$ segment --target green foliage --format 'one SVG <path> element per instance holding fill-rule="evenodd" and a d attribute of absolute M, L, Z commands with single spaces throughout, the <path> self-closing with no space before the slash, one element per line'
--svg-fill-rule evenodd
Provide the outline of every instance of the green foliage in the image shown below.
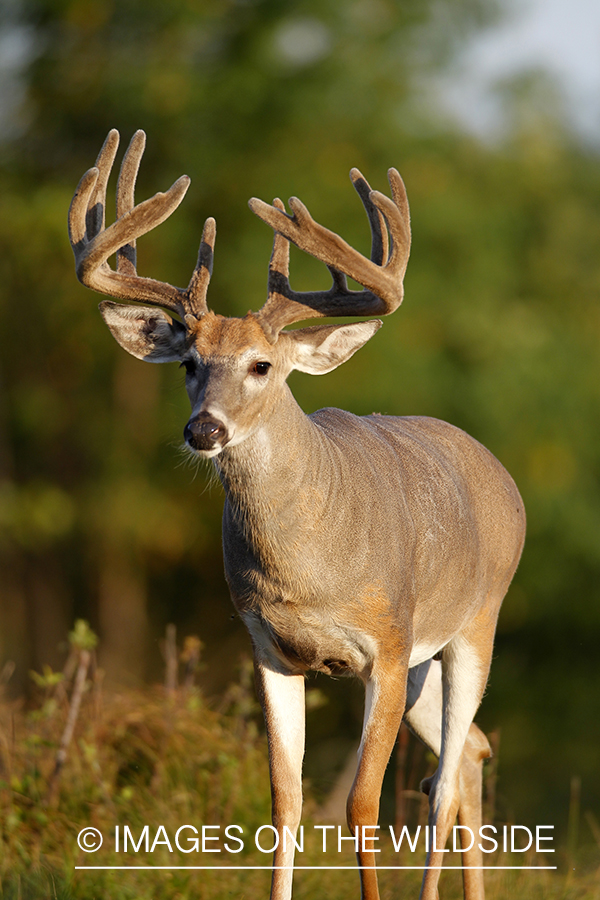
<path fill-rule="evenodd" d="M 69 634 L 69 643 L 74 650 L 92 650 L 97 646 L 98 639 L 86 621 L 82 619 L 78 619 L 75 623 L 74 629 Z"/>

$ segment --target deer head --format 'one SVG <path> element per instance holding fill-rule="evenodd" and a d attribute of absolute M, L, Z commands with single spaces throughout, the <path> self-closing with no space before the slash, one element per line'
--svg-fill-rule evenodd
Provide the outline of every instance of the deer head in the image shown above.
<path fill-rule="evenodd" d="M 349 175 L 364 205 L 371 226 L 372 244 L 369 260 L 332 232 L 315 221 L 298 198 L 290 198 L 291 216 L 278 198 L 271 206 L 257 199 L 249 200 L 250 209 L 274 229 L 275 235 L 268 277 L 268 298 L 261 309 L 242 318 L 227 318 L 209 311 L 206 299 L 212 268 L 216 225 L 212 217 L 205 221 L 196 267 L 186 290 L 136 274 L 136 239 L 164 221 L 180 205 L 191 180 L 184 175 L 168 190 L 134 206 L 134 187 L 145 144 L 144 131 L 135 133 L 122 162 L 117 189 L 116 222 L 105 228 L 106 187 L 120 140 L 117 130 L 110 131 L 95 164 L 81 179 L 69 211 L 69 232 L 79 280 L 92 289 L 124 300 L 149 303 L 151 307 L 103 301 L 100 305 L 101 314 L 118 343 L 133 356 L 151 363 L 178 361 L 186 368 L 186 384 L 193 412 L 183 434 L 189 446 L 206 458 L 242 442 L 276 405 L 287 376 L 293 369 L 321 375 L 343 363 L 375 333 L 382 323 L 378 320 L 349 324 L 321 325 L 286 331 L 284 326 L 315 317 L 388 315 L 403 301 L 403 280 L 410 248 L 409 209 L 404 185 L 396 169 L 388 170 L 392 199 L 372 189 L 356 168 Z M 289 284 L 289 241 L 328 265 L 334 282 L 328 291 L 296 292 Z M 364 287 L 357 291 L 347 288 L 347 275 Z M 116 252 L 116 270 L 107 261 Z"/>

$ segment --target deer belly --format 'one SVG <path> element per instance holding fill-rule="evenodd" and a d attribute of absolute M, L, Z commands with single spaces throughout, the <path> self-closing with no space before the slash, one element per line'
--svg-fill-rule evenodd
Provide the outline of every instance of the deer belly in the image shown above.
<path fill-rule="evenodd" d="M 255 648 L 274 668 L 297 673 L 312 670 L 334 675 L 361 675 L 370 668 L 376 655 L 376 645 L 372 637 L 355 628 L 316 621 L 311 621 L 312 617 L 298 616 L 297 611 L 277 610 L 266 616 L 253 610 L 242 613 L 242 617 L 251 635 Z"/>
<path fill-rule="evenodd" d="M 414 667 L 434 657 L 443 647 L 447 641 L 443 641 L 440 645 L 440 640 L 432 641 L 423 640 L 415 643 L 412 648 L 409 661 L 409 667 Z"/>

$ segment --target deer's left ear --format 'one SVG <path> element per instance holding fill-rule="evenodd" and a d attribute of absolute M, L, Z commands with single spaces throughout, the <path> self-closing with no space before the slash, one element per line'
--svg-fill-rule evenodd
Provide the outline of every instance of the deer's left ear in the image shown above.
<path fill-rule="evenodd" d="M 291 353 L 294 369 L 311 374 L 324 374 L 336 368 L 347 360 L 375 334 L 382 324 L 381 319 L 349 324 L 314 326 L 280 333 L 279 340 L 283 338 L 291 342 L 294 346 Z"/>
<path fill-rule="evenodd" d="M 183 325 L 166 314 L 161 309 L 119 304 L 112 301 L 103 301 L 98 307 L 113 336 L 124 349 L 136 358 L 149 362 L 160 363 L 180 360 L 185 347 L 186 330 Z"/>

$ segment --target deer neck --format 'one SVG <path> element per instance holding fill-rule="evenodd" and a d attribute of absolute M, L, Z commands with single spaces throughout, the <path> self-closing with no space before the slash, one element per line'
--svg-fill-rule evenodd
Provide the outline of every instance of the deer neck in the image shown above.
<path fill-rule="evenodd" d="M 280 523 L 294 517 L 295 502 L 305 486 L 312 485 L 324 478 L 322 455 L 323 436 L 318 428 L 299 407 L 287 385 L 283 385 L 282 391 L 271 413 L 257 431 L 236 447 L 225 448 L 214 461 L 234 516 L 248 522 L 254 522 L 262 530 L 272 522 L 275 515 Z"/>
<path fill-rule="evenodd" d="M 214 460 L 226 492 L 223 526 L 223 543 L 225 570 L 233 601 L 240 612 L 260 608 L 261 615 L 274 622 L 282 606 L 281 601 L 297 604 L 320 595 L 327 573 L 327 552 L 322 545 L 329 539 L 325 519 L 334 513 L 338 494 L 334 449 L 322 429 L 303 413 L 286 385 L 272 412 L 257 431 L 239 445 L 224 449 Z"/>

